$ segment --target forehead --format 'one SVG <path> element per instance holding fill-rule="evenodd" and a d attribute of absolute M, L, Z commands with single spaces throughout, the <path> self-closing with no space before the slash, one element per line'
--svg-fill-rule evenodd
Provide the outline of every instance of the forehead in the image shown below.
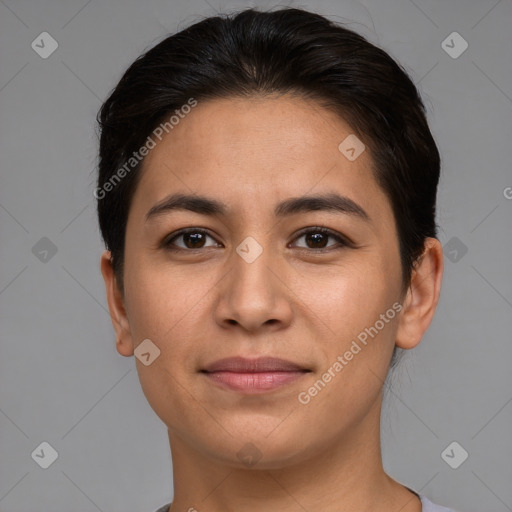
<path fill-rule="evenodd" d="M 273 205 L 288 198 L 309 194 L 337 192 L 350 198 L 359 204 L 373 217 L 391 214 L 390 205 L 373 177 L 371 156 L 366 149 L 352 162 L 340 151 L 339 144 L 354 134 L 350 126 L 336 114 L 325 109 L 315 102 L 287 96 L 260 98 L 227 98 L 200 102 L 170 130 L 146 157 L 132 207 L 148 209 L 169 194 L 176 192 L 213 196 L 233 207 L 232 211 L 244 215 L 250 204 L 257 209 L 265 204 Z"/>

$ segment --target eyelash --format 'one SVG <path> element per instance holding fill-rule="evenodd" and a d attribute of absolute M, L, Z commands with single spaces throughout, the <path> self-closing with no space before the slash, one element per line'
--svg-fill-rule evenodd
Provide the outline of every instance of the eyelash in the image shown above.
<path fill-rule="evenodd" d="M 306 228 L 297 234 L 296 239 L 300 238 L 308 234 L 316 234 L 320 233 L 331 237 L 337 240 L 339 244 L 338 246 L 316 249 L 312 249 L 301 247 L 299 249 L 307 251 L 312 251 L 318 253 L 323 253 L 341 249 L 348 247 L 354 247 L 354 244 L 346 238 L 331 230 L 317 225 L 316 227 Z M 187 234 L 203 234 L 213 239 L 215 238 L 206 230 L 199 228 L 186 228 L 170 235 L 163 240 L 160 247 L 169 251 L 178 252 L 182 251 L 192 253 L 203 250 L 205 248 L 189 249 L 175 246 L 172 242 L 181 236 Z"/>

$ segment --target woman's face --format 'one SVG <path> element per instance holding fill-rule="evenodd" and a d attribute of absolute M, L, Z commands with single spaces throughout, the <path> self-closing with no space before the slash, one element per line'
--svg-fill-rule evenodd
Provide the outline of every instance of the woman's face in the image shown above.
<path fill-rule="evenodd" d="M 116 346 L 121 354 L 130 355 L 143 340 L 150 339 L 150 354 L 157 346 L 161 354 L 147 366 L 136 359 L 142 389 L 152 408 L 168 427 L 170 435 L 215 460 L 242 467 L 246 452 L 260 458 L 259 467 L 274 468 L 299 461 L 328 448 L 337 439 L 348 439 L 368 416 L 375 418 L 395 342 L 400 316 L 401 273 L 398 238 L 390 203 L 371 175 L 371 155 L 351 139 L 339 146 L 353 131 L 344 121 L 315 103 L 284 96 L 264 99 L 230 99 L 201 102 L 146 156 L 143 174 L 133 198 L 127 224 L 124 273 L 126 324 Z M 224 372 L 207 374 L 203 370 L 218 360 L 233 357 L 254 359 L 265 356 L 284 359 L 308 371 L 236 375 Z M 171 208 L 166 202 L 175 193 L 223 204 L 224 211 Z M 340 195 L 338 208 L 323 209 L 322 204 L 306 198 Z M 184 228 L 191 229 L 188 235 L 177 235 Z M 318 226 L 328 229 L 330 234 L 319 233 Z"/>

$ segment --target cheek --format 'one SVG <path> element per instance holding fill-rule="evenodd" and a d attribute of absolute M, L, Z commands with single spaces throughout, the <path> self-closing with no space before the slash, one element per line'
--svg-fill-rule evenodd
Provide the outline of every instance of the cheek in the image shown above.
<path fill-rule="evenodd" d="M 172 416 L 173 411 L 186 411 L 187 415 L 199 414 L 190 403 L 190 394 L 184 391 L 184 384 L 193 371 L 197 348 L 197 339 L 201 339 L 199 329 L 207 330 L 206 322 L 197 319 L 204 318 L 208 290 L 215 282 L 202 279 L 195 273 L 174 268 L 148 264 L 137 264 L 134 257 L 131 262 L 127 261 L 125 285 L 127 305 L 127 311 L 134 347 L 148 338 L 159 348 L 160 354 L 150 365 L 146 366 L 136 359 L 137 370 L 142 390 L 148 402 L 155 412 L 166 424 L 171 425 L 175 420 Z"/>
<path fill-rule="evenodd" d="M 317 317 L 317 326 L 322 329 L 322 334 L 316 337 L 317 350 L 322 353 L 318 379 L 327 384 L 324 388 L 321 382 L 310 392 L 315 393 L 320 389 L 312 404 L 315 409 L 315 418 L 324 415 L 340 425 L 347 421 L 347 411 L 351 411 L 349 417 L 357 417 L 365 413 L 378 394 L 388 371 L 388 365 L 394 343 L 397 316 L 393 306 L 397 297 L 388 280 L 390 276 L 384 273 L 381 264 L 355 266 L 333 272 L 323 280 L 315 280 L 323 286 L 306 286 L 300 291 L 305 300 L 305 313 L 310 319 Z M 387 322 L 383 322 L 381 315 L 385 315 Z"/>
<path fill-rule="evenodd" d="M 186 338 L 191 323 L 197 322 L 198 312 L 205 307 L 209 298 L 208 294 L 218 281 L 210 274 L 194 271 L 189 268 L 158 263 L 138 261 L 134 258 L 133 263 L 126 261 L 125 284 L 128 314 L 133 337 L 135 343 L 145 338 L 154 339 L 158 346 L 166 347 L 171 340 L 177 337 Z"/>
<path fill-rule="evenodd" d="M 387 301 L 392 295 L 386 284 L 387 277 L 378 261 L 372 260 L 371 255 L 365 255 L 348 262 L 338 265 L 310 270 L 301 269 L 300 273 L 291 287 L 295 293 L 309 310 L 308 316 L 315 314 L 324 324 L 325 329 L 333 336 L 338 337 L 351 332 L 382 312 L 381 309 L 387 305 Z"/>
<path fill-rule="evenodd" d="M 396 317 L 392 307 L 398 297 L 392 275 L 386 271 L 386 262 L 377 258 L 376 254 L 367 253 L 356 263 L 334 267 L 328 271 L 318 272 L 316 276 L 303 280 L 301 287 L 296 281 L 294 290 L 303 304 L 303 310 L 299 313 L 315 323 L 313 330 L 319 333 L 315 337 L 318 350 L 322 352 L 322 359 L 327 368 L 348 351 L 350 360 L 347 369 L 343 371 L 345 376 L 337 380 L 342 381 L 350 376 L 358 385 L 368 377 L 368 367 L 372 367 L 377 374 L 385 374 L 387 367 L 387 359 L 394 344 Z M 387 322 L 383 322 L 380 315 L 386 315 L 387 310 L 392 312 L 386 316 Z"/>

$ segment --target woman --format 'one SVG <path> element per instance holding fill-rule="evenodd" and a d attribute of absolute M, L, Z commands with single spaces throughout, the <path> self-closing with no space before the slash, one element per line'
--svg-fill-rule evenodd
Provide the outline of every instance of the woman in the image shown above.
<path fill-rule="evenodd" d="M 417 346 L 433 318 L 439 297 L 443 270 L 442 246 L 436 237 L 435 209 L 440 160 L 417 90 L 405 72 L 385 53 L 357 34 L 306 10 L 286 8 L 269 13 L 248 9 L 229 17 L 211 17 L 171 36 L 137 59 L 128 69 L 97 115 L 101 131 L 97 196 L 100 228 L 107 248 L 100 261 L 119 354 L 135 357 L 141 385 L 149 404 L 167 426 L 173 465 L 174 499 L 158 511 L 316 511 L 448 512 L 389 476 L 383 470 L 380 443 L 380 417 L 384 380 L 403 350 Z"/>

